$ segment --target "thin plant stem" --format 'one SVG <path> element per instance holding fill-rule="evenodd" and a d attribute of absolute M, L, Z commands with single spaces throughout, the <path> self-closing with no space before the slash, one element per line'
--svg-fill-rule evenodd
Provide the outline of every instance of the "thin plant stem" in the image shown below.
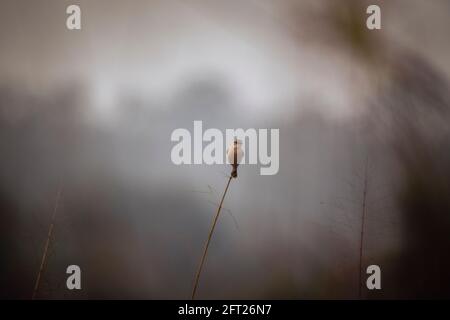
<path fill-rule="evenodd" d="M 358 295 L 360 300 L 362 297 L 362 275 L 363 271 L 362 264 L 363 260 L 364 230 L 365 223 L 366 209 L 367 205 L 366 204 L 367 193 L 368 183 L 368 157 L 366 158 L 365 171 L 364 177 L 363 198 L 362 209 L 361 226 L 360 235 L 359 258 L 359 284 Z"/>
<path fill-rule="evenodd" d="M 53 212 L 51 222 L 49 228 L 45 245 L 44 250 L 42 257 L 40 267 L 37 276 L 32 296 L 32 300 L 36 299 L 40 284 L 43 272 L 46 262 L 50 243 L 53 232 L 56 214 L 57 212 L 60 198 L 62 189 L 62 186 L 60 186 L 57 195 Z"/>
<path fill-rule="evenodd" d="M 209 233 L 204 249 L 200 264 L 196 274 L 195 280 L 192 292 L 191 299 L 194 300 L 198 285 L 203 266 L 205 261 L 208 249 L 214 230 L 220 213 L 222 208 L 223 203 L 231 181 L 233 177 L 231 176 L 230 175 L 224 192 L 222 197 L 218 208 L 210 230 Z"/>

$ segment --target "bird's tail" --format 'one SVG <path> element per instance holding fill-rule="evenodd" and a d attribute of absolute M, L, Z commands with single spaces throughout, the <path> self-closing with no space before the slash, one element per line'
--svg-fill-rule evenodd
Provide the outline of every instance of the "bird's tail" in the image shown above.
<path fill-rule="evenodd" d="M 237 178 L 237 166 L 233 166 L 233 168 L 231 174 L 231 175 L 233 178 Z"/>

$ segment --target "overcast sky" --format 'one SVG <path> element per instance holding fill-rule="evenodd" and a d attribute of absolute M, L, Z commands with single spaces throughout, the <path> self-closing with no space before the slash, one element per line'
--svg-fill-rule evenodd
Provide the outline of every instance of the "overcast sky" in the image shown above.
<path fill-rule="evenodd" d="M 305 1 L 295 4 L 291 1 L 139 1 L 77 1 L 82 10 L 82 31 L 69 31 L 65 29 L 66 7 L 73 1 L 2 1 L 0 37 L 2 45 L 0 52 L 0 82 L 12 81 L 40 91 L 70 81 L 82 82 L 89 89 L 95 105 L 99 108 L 110 109 L 119 90 L 130 90 L 151 98 L 168 99 L 190 79 L 208 74 L 223 78 L 237 102 L 247 106 L 249 111 L 281 105 L 288 105 L 299 98 L 319 96 L 327 104 L 332 101 L 334 107 L 326 113 L 333 115 L 348 114 L 354 101 L 350 96 L 356 90 L 348 83 L 363 79 L 354 63 L 335 50 L 322 51 L 324 44 L 313 40 L 326 30 L 326 25 L 317 24 L 311 32 L 307 31 L 308 12 L 325 14 L 334 7 L 326 1 L 318 2 Z M 432 51 L 431 60 L 445 72 L 449 74 L 447 34 L 449 19 L 439 19 L 448 9 L 448 1 L 433 0 L 425 6 L 422 1 L 401 1 L 397 0 L 383 11 L 383 38 L 395 37 L 396 44 Z M 300 12 L 297 20 L 289 13 L 292 7 Z"/>

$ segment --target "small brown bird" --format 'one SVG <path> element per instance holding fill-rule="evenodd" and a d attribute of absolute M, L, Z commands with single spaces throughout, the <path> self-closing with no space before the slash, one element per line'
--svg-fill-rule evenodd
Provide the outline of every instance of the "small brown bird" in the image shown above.
<path fill-rule="evenodd" d="M 244 151 L 242 149 L 242 141 L 236 138 L 235 138 L 233 143 L 227 150 L 227 154 L 228 162 L 232 165 L 233 169 L 232 170 L 231 175 L 233 178 L 237 178 L 237 168 L 240 163 L 241 162 L 244 155 Z"/>

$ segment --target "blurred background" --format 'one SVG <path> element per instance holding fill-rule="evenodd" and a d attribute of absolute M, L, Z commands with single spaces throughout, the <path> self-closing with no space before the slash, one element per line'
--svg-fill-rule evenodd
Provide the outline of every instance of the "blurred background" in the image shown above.
<path fill-rule="evenodd" d="M 355 299 L 450 298 L 450 103 L 449 90 L 450 62 L 450 2 L 446 0 L 335 1 L 315 0 L 217 0 L 119 1 L 1 0 L 0 17 L 0 297 L 6 299 L 31 299 L 54 209 L 58 202 L 48 254 L 36 299 L 189 299 L 195 273 L 211 223 L 230 170 L 226 165 L 175 166 L 170 159 L 170 133 L 178 127 L 192 130 L 193 120 L 203 120 L 204 128 L 280 128 L 280 172 L 274 176 L 260 176 L 257 166 L 243 166 L 232 183 L 209 250 L 197 297 L 205 299 Z M 365 290 L 365 268 L 373 263 L 382 267 L 381 290 Z M 66 7 L 71 4 L 81 5 L 82 30 L 66 30 Z M 82 290 L 66 290 L 66 268 L 73 263 L 82 269 Z M 366 7 L 372 3 L 381 7 L 382 30 L 366 29 Z M 363 278 L 360 287 L 360 258 Z"/>

